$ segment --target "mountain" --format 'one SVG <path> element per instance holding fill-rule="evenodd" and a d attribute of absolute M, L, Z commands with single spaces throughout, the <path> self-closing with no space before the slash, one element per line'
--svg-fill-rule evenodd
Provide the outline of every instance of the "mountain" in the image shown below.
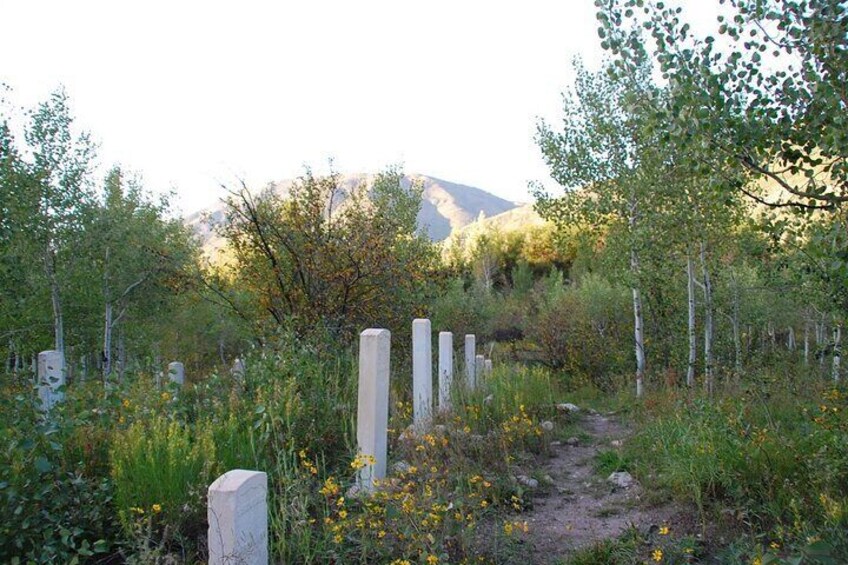
<path fill-rule="evenodd" d="M 482 216 L 493 217 L 518 207 L 517 203 L 502 199 L 490 193 L 478 188 L 451 182 L 425 175 L 406 175 L 403 180 L 403 185 L 408 186 L 415 180 L 423 185 L 423 197 L 422 208 L 417 217 L 419 229 L 425 230 L 432 241 L 444 241 L 451 233 L 472 223 Z M 223 203 L 195 213 L 185 218 L 186 224 L 196 233 L 207 250 L 218 250 L 224 244 L 216 234 L 214 228 L 225 220 L 225 211 Z M 350 189 L 363 183 L 370 184 L 375 175 L 361 174 L 341 175 L 340 183 L 344 189 Z M 272 183 L 273 190 L 284 196 L 294 181 L 286 180 Z"/>

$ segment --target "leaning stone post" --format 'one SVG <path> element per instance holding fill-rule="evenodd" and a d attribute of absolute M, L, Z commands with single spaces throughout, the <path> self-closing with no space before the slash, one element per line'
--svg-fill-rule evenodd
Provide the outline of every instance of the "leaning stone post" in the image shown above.
<path fill-rule="evenodd" d="M 473 390 L 476 385 L 475 357 L 476 353 L 476 337 L 472 334 L 467 334 L 465 337 L 465 349 L 464 353 L 465 365 L 466 383 L 469 390 Z"/>
<path fill-rule="evenodd" d="M 391 333 L 385 329 L 367 329 L 360 334 L 358 407 L 357 414 L 357 435 L 358 451 L 361 456 L 374 458 L 373 463 L 367 463 L 359 470 L 358 483 L 360 488 L 367 492 L 374 491 L 374 481 L 384 479 L 386 475 L 387 461 L 387 441 L 390 359 L 390 349 Z"/>
<path fill-rule="evenodd" d="M 439 397 L 438 401 L 440 410 L 445 411 L 451 410 L 451 393 L 453 377 L 453 334 L 450 332 L 439 332 L 439 352 L 438 369 Z"/>
<path fill-rule="evenodd" d="M 425 426 L 430 422 L 432 415 L 432 347 L 431 322 L 427 319 L 414 319 L 412 326 L 412 332 L 413 348 L 412 353 L 413 375 L 413 421 L 416 428 Z"/>
<path fill-rule="evenodd" d="M 207 503 L 209 565 L 239 564 L 248 565 L 267 565 L 269 561 L 268 542 L 267 474 L 262 472 L 236 469 L 225 473 L 219 477 L 209 486 Z"/>
<path fill-rule="evenodd" d="M 184 363 L 175 361 L 168 364 L 168 374 L 170 382 L 175 383 L 182 387 L 185 382 L 185 374 Z"/>
<path fill-rule="evenodd" d="M 57 403 L 64 399 L 64 393 L 57 390 L 65 384 L 64 361 L 64 356 L 62 352 L 53 350 L 39 352 L 37 359 L 38 396 L 41 403 L 41 410 L 47 412 Z"/>

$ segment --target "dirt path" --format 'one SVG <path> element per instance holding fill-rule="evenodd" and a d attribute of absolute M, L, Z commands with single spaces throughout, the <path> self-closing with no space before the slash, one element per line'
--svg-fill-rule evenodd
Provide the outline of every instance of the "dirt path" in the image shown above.
<path fill-rule="evenodd" d="M 539 491 L 533 498 L 533 510 L 524 515 L 530 527 L 528 543 L 532 563 L 545 564 L 558 562 L 576 550 L 600 540 L 619 537 L 631 524 L 645 531 L 652 525 L 659 525 L 670 519 L 676 511 L 671 506 L 647 508 L 640 504 L 641 488 L 636 484 L 628 488 L 616 487 L 595 473 L 593 465 L 595 457 L 600 451 L 612 449 L 611 441 L 625 441 L 630 431 L 613 415 L 590 414 L 583 415 L 581 426 L 590 439 L 575 446 L 554 442 L 551 457 L 540 471 L 551 480 L 552 485 Z"/>

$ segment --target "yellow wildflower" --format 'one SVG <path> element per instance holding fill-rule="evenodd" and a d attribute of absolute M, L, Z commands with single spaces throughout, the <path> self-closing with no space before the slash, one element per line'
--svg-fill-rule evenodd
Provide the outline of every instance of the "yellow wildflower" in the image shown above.
<path fill-rule="evenodd" d="M 319 491 L 322 495 L 327 496 L 334 496 L 340 493 L 340 487 L 335 481 L 333 477 L 328 477 L 325 481 L 324 485 Z"/>
<path fill-rule="evenodd" d="M 652 559 L 656 562 L 661 562 L 663 558 L 663 552 L 662 550 L 658 548 L 653 551 L 651 555 Z"/>
<path fill-rule="evenodd" d="M 153 504 L 151 508 L 152 512 L 157 514 L 161 512 L 162 508 L 160 504 Z"/>
<path fill-rule="evenodd" d="M 660 527 L 659 532 L 660 535 L 668 535 L 670 531 L 669 527 L 664 525 Z"/>

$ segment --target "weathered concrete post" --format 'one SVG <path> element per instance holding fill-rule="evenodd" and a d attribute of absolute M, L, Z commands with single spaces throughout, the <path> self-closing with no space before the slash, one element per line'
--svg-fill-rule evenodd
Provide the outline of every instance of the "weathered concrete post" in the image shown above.
<path fill-rule="evenodd" d="M 231 374 L 235 379 L 239 381 L 243 381 L 246 369 L 244 361 L 240 358 L 236 358 L 233 363 L 231 370 Z"/>
<path fill-rule="evenodd" d="M 439 332 L 439 355 L 438 370 L 439 396 L 438 403 L 440 411 L 448 411 L 452 409 L 451 398 L 451 393 L 453 377 L 453 334 L 450 332 Z"/>
<path fill-rule="evenodd" d="M 413 421 L 416 428 L 426 426 L 432 419 L 432 346 L 431 323 L 429 319 L 414 319 L 412 325 L 412 332 L 413 348 L 412 353 L 413 375 Z"/>
<path fill-rule="evenodd" d="M 466 383 L 469 390 L 473 390 L 476 385 L 475 357 L 476 353 L 476 337 L 472 334 L 467 334 L 465 337 L 465 349 L 464 353 L 465 365 Z"/>
<path fill-rule="evenodd" d="M 209 486 L 207 511 L 208 525 L 208 552 L 210 565 L 238 564 L 251 565 L 267 565 L 269 561 L 268 542 L 267 474 L 262 472 L 236 469 L 229 471 L 220 476 Z"/>
<path fill-rule="evenodd" d="M 387 461 L 387 440 L 391 333 L 387 329 L 367 329 L 360 334 L 358 407 L 357 416 L 357 441 L 359 454 L 366 458 L 373 457 L 373 463 L 367 462 L 359 471 L 358 482 L 359 488 L 371 493 L 374 489 L 374 481 L 384 479 L 386 475 Z"/>
<path fill-rule="evenodd" d="M 493 363 L 491 359 L 485 359 L 484 366 L 484 374 L 488 376 L 492 374 L 493 368 Z"/>
<path fill-rule="evenodd" d="M 475 372 L 476 382 L 479 383 L 484 375 L 485 365 L 485 356 L 481 354 L 475 356 Z"/>
<path fill-rule="evenodd" d="M 65 384 L 64 360 L 64 356 L 62 352 L 53 350 L 39 352 L 37 359 L 38 396 L 41 403 L 41 410 L 45 412 L 49 411 L 56 403 L 61 402 L 64 398 L 64 393 L 57 390 Z"/>
<path fill-rule="evenodd" d="M 170 382 L 175 383 L 182 387 L 185 382 L 185 374 L 184 363 L 175 361 L 168 364 L 168 374 Z"/>

